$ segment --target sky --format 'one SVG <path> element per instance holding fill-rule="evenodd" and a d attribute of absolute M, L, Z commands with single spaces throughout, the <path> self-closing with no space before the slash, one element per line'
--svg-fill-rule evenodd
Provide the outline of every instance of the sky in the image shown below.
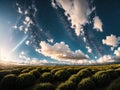
<path fill-rule="evenodd" d="M 120 62 L 120 22 L 119 24 L 120 18 L 120 0 L 0 0 L 0 62 L 5 63 L 11 64 L 34 65 L 54 65 L 58 64 L 75 65 L 87 65 L 98 64 L 113 63 Z"/>

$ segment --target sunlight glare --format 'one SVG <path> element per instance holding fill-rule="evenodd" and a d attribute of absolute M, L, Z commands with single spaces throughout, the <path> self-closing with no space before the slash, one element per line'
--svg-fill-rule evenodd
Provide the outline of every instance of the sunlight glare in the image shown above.
<path fill-rule="evenodd" d="M 5 62 L 7 62 L 11 60 L 12 58 L 11 54 L 8 52 L 10 51 L 3 48 L 0 48 L 0 61 Z"/>

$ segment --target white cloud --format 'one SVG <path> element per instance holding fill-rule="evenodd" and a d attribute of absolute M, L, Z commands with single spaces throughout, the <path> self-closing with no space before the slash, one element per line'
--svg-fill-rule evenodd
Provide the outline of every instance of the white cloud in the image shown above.
<path fill-rule="evenodd" d="M 27 22 L 25 21 L 22 22 L 24 23 L 22 24 L 27 25 Z"/>
<path fill-rule="evenodd" d="M 92 27 L 98 31 L 102 32 L 103 31 L 102 26 L 103 25 L 102 22 L 98 16 L 95 16 L 94 19 L 94 27 Z"/>
<path fill-rule="evenodd" d="M 30 41 L 28 40 L 24 43 L 27 45 L 31 44 L 30 43 Z"/>
<path fill-rule="evenodd" d="M 103 63 L 114 62 L 114 60 L 112 56 L 110 55 L 104 55 L 104 56 L 99 58 L 97 61 L 97 63 Z"/>
<path fill-rule="evenodd" d="M 40 60 L 34 59 L 31 61 L 31 64 L 35 64 L 36 65 L 40 64 L 39 61 Z"/>
<path fill-rule="evenodd" d="M 91 54 L 92 50 L 90 47 L 86 46 L 86 47 L 88 51 L 89 54 L 90 52 Z"/>
<path fill-rule="evenodd" d="M 78 52 L 80 53 L 77 53 L 74 52 L 69 49 L 68 44 L 67 46 L 64 42 L 58 43 L 57 43 L 52 46 L 51 45 L 44 42 L 42 42 L 40 43 L 42 48 L 40 49 L 36 49 L 39 51 L 36 51 L 44 55 L 53 58 L 51 59 L 56 59 L 60 61 L 52 62 L 53 61 L 49 62 L 48 60 L 40 60 L 36 58 L 31 58 L 27 56 L 26 56 L 25 52 L 22 51 L 19 56 L 20 57 L 20 61 L 16 63 L 19 63 L 17 64 L 33 65 L 43 65 L 50 64 L 48 65 L 54 64 L 52 65 L 57 64 L 61 64 L 76 65 L 84 65 L 103 64 L 115 62 L 120 62 L 120 46 L 117 50 L 116 49 L 114 53 L 116 56 L 109 55 L 105 55 L 95 60 L 91 60 L 84 55 L 83 52 L 81 55 L 81 51 L 79 52 L 79 49 Z M 96 55 L 95 58 L 97 58 Z M 81 56 L 83 57 L 78 57 Z"/>
<path fill-rule="evenodd" d="M 14 25 L 13 28 L 16 29 L 18 28 L 17 25 Z"/>
<path fill-rule="evenodd" d="M 56 5 L 54 0 L 51 0 L 51 4 L 53 8 L 57 9 L 57 5 Z"/>
<path fill-rule="evenodd" d="M 21 15 L 23 13 L 20 7 L 18 7 L 18 11 Z"/>
<path fill-rule="evenodd" d="M 94 6 L 91 10 L 90 8 L 87 0 L 56 0 L 58 6 L 64 9 L 65 10 L 65 14 L 68 18 L 68 20 L 71 20 L 71 25 L 72 23 L 71 27 L 74 28 L 75 28 L 75 32 L 78 37 L 81 33 L 81 29 L 83 28 L 82 25 L 86 25 L 84 24 L 89 23 L 89 19 L 88 21 L 89 15 L 95 10 Z"/>
<path fill-rule="evenodd" d="M 96 59 L 99 57 L 95 56 L 95 60 Z"/>
<path fill-rule="evenodd" d="M 31 24 L 33 24 L 33 21 L 32 20 L 29 16 L 25 16 L 25 20 L 23 22 L 25 26 L 24 29 L 24 30 L 25 35 L 28 31 Z"/>
<path fill-rule="evenodd" d="M 49 39 L 47 40 L 49 43 L 53 43 L 54 41 L 54 39 Z"/>
<path fill-rule="evenodd" d="M 107 63 L 116 62 L 120 59 L 115 57 L 114 57 L 110 55 L 105 55 L 101 57 L 96 60 L 91 60 L 87 59 L 83 60 L 74 60 L 69 62 L 70 65 L 91 65 L 96 64 L 94 65 L 99 64 L 103 64 Z M 96 56 L 96 58 L 97 58 L 97 57 Z"/>
<path fill-rule="evenodd" d="M 35 58 L 34 58 L 30 61 L 30 65 L 43 65 L 48 63 L 48 61 L 46 60 L 39 60 Z"/>
<path fill-rule="evenodd" d="M 25 65 L 44 65 L 48 63 L 50 63 L 46 60 L 40 60 L 36 58 L 32 58 L 28 57 L 24 51 L 23 51 L 19 54 L 19 58 L 20 58 L 18 62 L 15 64 L 18 64 L 22 65 L 20 64 Z"/>
<path fill-rule="evenodd" d="M 114 62 L 120 62 L 120 48 L 118 48 L 118 50 L 119 52 L 116 53 L 119 53 L 119 54 L 116 54 L 116 56 L 106 55 L 103 56 L 96 60 L 84 59 L 81 60 L 81 59 L 74 60 L 76 59 L 68 60 L 69 59 L 65 60 L 67 59 L 63 60 L 63 59 L 59 61 L 50 61 L 43 59 L 44 60 L 40 60 L 37 58 L 32 58 L 28 57 L 24 51 L 21 52 L 18 59 L 17 57 L 15 60 L 16 61 L 8 61 L 3 63 L 6 63 L 20 65 L 54 65 L 58 64 L 63 65 L 61 64 L 76 65 L 91 65 L 96 64 L 94 65 L 98 64 L 102 64 Z M 58 52 L 59 55 L 61 52 Z M 39 49 L 38 51 L 41 53 Z M 57 46 L 57 47 L 61 48 L 58 46 Z M 51 56 L 51 57 L 55 58 L 52 56 Z M 52 53 L 51 55 L 53 55 Z"/>
<path fill-rule="evenodd" d="M 82 60 L 76 60 L 78 61 L 75 60 L 70 62 L 70 64 L 75 65 L 91 65 L 96 64 L 94 65 L 99 64 L 104 64 L 109 63 L 120 62 L 120 57 L 117 56 L 105 55 L 101 57 L 96 60 L 88 60 L 90 59 Z M 96 58 L 97 58 L 97 57 L 96 56 Z"/>
<path fill-rule="evenodd" d="M 25 55 L 25 52 L 23 51 L 19 54 L 24 55 Z"/>
<path fill-rule="evenodd" d="M 19 26 L 19 30 L 22 31 L 24 27 L 25 26 L 20 25 L 22 26 Z"/>
<path fill-rule="evenodd" d="M 87 39 L 86 41 L 86 37 L 83 37 L 83 40 L 86 44 Z"/>
<path fill-rule="evenodd" d="M 120 40 L 118 36 L 118 38 L 114 35 L 111 34 L 111 36 L 107 36 L 105 37 L 107 38 L 102 40 L 103 44 L 105 44 L 109 46 L 115 47 L 119 46 L 117 45 L 120 44 Z"/>
<path fill-rule="evenodd" d="M 114 51 L 114 48 L 116 47 L 111 47 L 111 51 Z"/>
<path fill-rule="evenodd" d="M 27 15 L 28 13 L 29 15 L 28 10 L 25 10 L 24 14 Z"/>
<path fill-rule="evenodd" d="M 60 60 L 81 60 L 89 58 L 88 57 L 88 56 L 83 54 L 83 52 L 79 50 L 73 51 L 71 51 L 68 45 L 67 45 L 63 42 L 57 43 L 53 45 L 53 46 L 43 41 L 42 40 L 40 44 L 41 48 L 42 49 L 37 49 L 36 51 L 44 55 L 45 56 L 47 56 L 53 59 Z"/>
<path fill-rule="evenodd" d="M 22 51 L 19 55 L 19 58 L 27 61 L 30 61 L 30 58 L 25 55 L 25 52 Z"/>
<path fill-rule="evenodd" d="M 93 60 L 89 60 L 87 59 L 85 60 L 81 60 L 75 61 L 75 60 L 70 62 L 71 65 L 90 65 L 97 64 L 97 61 Z"/>
<path fill-rule="evenodd" d="M 27 27 L 31 26 L 30 25 L 30 24 L 34 24 L 33 23 L 30 17 L 28 16 L 26 16 L 24 22 L 23 22 L 26 26 Z"/>
<path fill-rule="evenodd" d="M 118 49 L 114 51 L 114 54 L 119 57 L 120 57 L 120 47 L 118 47 Z"/>
<path fill-rule="evenodd" d="M 25 32 L 29 32 L 27 31 L 29 30 L 27 26 L 25 29 Z"/>
<path fill-rule="evenodd" d="M 29 16 L 26 16 L 25 19 L 26 22 L 30 22 L 31 20 Z"/>

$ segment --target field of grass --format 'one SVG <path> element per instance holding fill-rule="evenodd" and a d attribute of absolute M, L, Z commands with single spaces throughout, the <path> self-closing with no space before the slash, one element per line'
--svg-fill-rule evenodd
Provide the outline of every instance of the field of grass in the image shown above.
<path fill-rule="evenodd" d="M 0 70 L 0 90 L 120 90 L 120 64 L 113 64 L 109 65 L 93 66 L 25 66 L 1 67 Z"/>

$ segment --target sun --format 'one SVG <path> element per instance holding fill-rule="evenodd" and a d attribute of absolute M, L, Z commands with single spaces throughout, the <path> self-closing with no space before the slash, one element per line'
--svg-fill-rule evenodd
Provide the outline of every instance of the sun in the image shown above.
<path fill-rule="evenodd" d="M 4 48 L 0 48 L 0 60 L 3 61 L 9 61 L 11 58 L 11 53 L 10 55 L 9 50 L 7 50 Z"/>

